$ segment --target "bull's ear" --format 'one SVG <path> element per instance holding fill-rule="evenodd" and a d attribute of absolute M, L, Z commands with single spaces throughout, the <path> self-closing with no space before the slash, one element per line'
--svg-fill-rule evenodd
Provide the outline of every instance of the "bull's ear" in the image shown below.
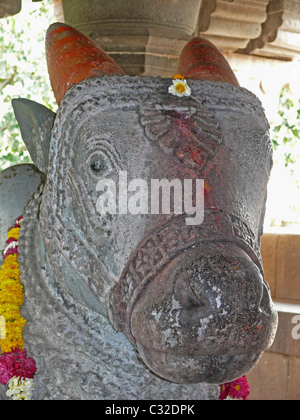
<path fill-rule="evenodd" d="M 42 105 L 27 99 L 20 98 L 12 100 L 12 103 L 15 115 L 20 127 L 22 138 L 27 148 L 34 163 L 42 173 L 47 174 L 51 133 L 56 115 L 54 112 Z"/>

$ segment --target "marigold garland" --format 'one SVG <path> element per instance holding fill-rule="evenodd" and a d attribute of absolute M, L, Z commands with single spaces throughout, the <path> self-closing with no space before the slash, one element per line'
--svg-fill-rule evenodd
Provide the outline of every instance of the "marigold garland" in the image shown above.
<path fill-rule="evenodd" d="M 0 271 L 0 315 L 5 321 L 5 334 L 1 334 L 0 339 L 0 346 L 2 355 L 0 357 L 0 383 L 4 385 L 9 385 L 9 390 L 5 394 L 15 400 L 27 400 L 31 399 L 33 384 L 33 378 L 36 372 L 36 365 L 34 359 L 27 356 L 27 352 L 24 348 L 23 333 L 23 329 L 26 324 L 26 320 L 22 316 L 20 312 L 20 307 L 23 303 L 24 297 L 23 287 L 20 280 L 20 274 L 18 258 L 18 241 L 23 218 L 21 217 L 16 220 L 15 224 L 9 231 L 7 238 L 7 246 L 4 252 L 4 262 Z"/>
<path fill-rule="evenodd" d="M 23 218 L 21 217 L 16 220 L 15 225 L 10 230 L 7 237 L 7 246 L 4 252 L 4 262 L 0 271 L 0 317 L 3 317 L 5 321 L 5 331 L 4 338 L 2 329 L 0 327 L 0 346 L 2 354 L 0 357 L 0 383 L 10 386 L 6 394 L 14 400 L 30 400 L 32 396 L 33 382 L 33 378 L 36 372 L 36 364 L 33 358 L 27 356 L 27 354 L 22 336 L 26 321 L 22 316 L 20 312 L 20 307 L 23 303 L 24 297 L 23 287 L 20 280 L 20 274 L 18 258 L 18 241 Z M 231 399 L 238 399 L 247 400 L 250 390 L 246 377 L 246 375 L 241 378 L 232 382 L 220 385 L 220 400 Z"/>

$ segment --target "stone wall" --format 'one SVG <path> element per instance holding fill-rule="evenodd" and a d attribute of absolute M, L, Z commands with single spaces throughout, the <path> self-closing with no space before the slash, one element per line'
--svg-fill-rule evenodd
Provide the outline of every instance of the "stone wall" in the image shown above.
<path fill-rule="evenodd" d="M 272 295 L 279 314 L 279 326 L 275 341 L 271 348 L 263 355 L 258 365 L 249 373 L 248 378 L 251 388 L 250 400 L 300 400 L 300 328 L 296 328 L 300 323 L 300 235 L 265 234 L 262 241 L 262 254 L 266 278 L 270 285 Z"/>
<path fill-rule="evenodd" d="M 251 389 L 250 400 L 300 400 L 300 339 L 295 340 L 292 336 L 293 329 L 297 326 L 292 322 L 295 316 L 299 317 L 300 311 L 300 306 L 291 305 L 284 307 L 278 305 L 279 313 L 279 326 L 276 338 L 272 347 L 264 353 L 259 363 L 248 375 L 248 379 Z"/>

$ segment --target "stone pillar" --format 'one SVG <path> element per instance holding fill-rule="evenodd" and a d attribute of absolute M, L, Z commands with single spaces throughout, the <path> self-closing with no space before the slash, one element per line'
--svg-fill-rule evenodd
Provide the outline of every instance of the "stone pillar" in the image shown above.
<path fill-rule="evenodd" d="M 112 2 L 105 0 L 92 0 L 88 2 L 80 0 L 62 0 L 65 22 L 78 29 L 96 41 L 104 50 L 108 52 L 128 75 L 159 75 L 165 77 L 173 75 L 176 70 L 179 55 L 184 45 L 192 36 L 196 34 L 201 0 L 189 0 L 187 5 L 187 0 L 162 0 L 158 1 L 138 0 L 116 0 Z"/>

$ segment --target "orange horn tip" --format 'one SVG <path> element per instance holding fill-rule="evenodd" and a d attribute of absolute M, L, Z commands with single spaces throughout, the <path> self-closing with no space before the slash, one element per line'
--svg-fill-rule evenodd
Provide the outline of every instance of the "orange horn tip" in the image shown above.
<path fill-rule="evenodd" d="M 239 86 L 239 83 L 228 62 L 219 50 L 209 41 L 203 38 L 195 37 L 184 47 L 179 60 L 178 73 L 182 74 L 186 79 L 205 80 L 216 82 L 228 82 Z"/>
<path fill-rule="evenodd" d="M 124 71 L 116 64 L 114 60 L 101 49 L 96 43 L 76 29 L 64 23 L 54 23 L 49 28 L 46 35 L 46 53 L 48 69 L 51 85 L 55 95 L 58 105 L 59 105 L 67 90 L 69 90 L 73 85 L 78 83 L 85 79 L 110 75 L 125 75 Z"/>

